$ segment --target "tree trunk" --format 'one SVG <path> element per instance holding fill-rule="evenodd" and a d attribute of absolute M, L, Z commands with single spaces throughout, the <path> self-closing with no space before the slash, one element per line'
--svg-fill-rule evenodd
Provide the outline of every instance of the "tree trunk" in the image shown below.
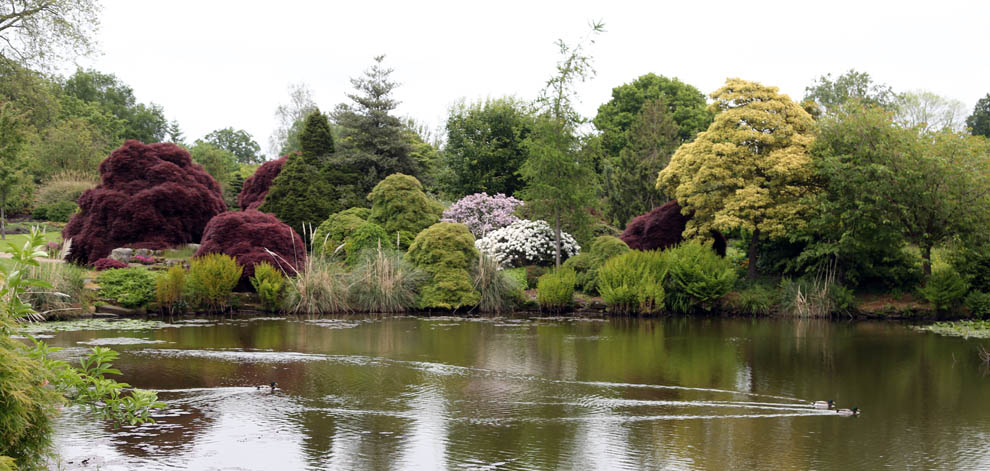
<path fill-rule="evenodd" d="M 759 229 L 754 229 L 749 246 L 748 253 L 748 263 L 747 278 L 751 280 L 756 279 L 757 275 L 757 269 L 759 237 L 760 234 Z"/>
<path fill-rule="evenodd" d="M 560 212 L 559 208 L 554 210 L 555 222 L 555 267 L 559 270 L 561 263 L 561 221 Z"/>
<path fill-rule="evenodd" d="M 923 272 L 926 278 L 931 275 L 931 255 L 932 247 L 928 245 L 921 245 L 921 253 L 923 260 Z"/>

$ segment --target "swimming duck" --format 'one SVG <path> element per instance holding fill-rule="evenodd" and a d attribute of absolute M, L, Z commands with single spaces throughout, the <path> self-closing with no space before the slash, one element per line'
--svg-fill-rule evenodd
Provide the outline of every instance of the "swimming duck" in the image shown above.
<path fill-rule="evenodd" d="M 279 389 L 276 382 L 272 381 L 269 385 L 260 385 L 256 386 L 256 389 L 259 390 L 266 388 L 270 388 L 270 391 L 274 392 L 275 391 Z"/>
<path fill-rule="evenodd" d="M 835 409 L 835 404 L 834 400 L 830 400 L 826 401 L 817 401 L 812 403 L 813 407 L 817 409 Z"/>
<path fill-rule="evenodd" d="M 845 416 L 855 416 L 859 415 L 861 411 L 855 406 L 851 407 L 853 408 L 847 409 L 840 409 L 836 411 L 838 415 Z"/>

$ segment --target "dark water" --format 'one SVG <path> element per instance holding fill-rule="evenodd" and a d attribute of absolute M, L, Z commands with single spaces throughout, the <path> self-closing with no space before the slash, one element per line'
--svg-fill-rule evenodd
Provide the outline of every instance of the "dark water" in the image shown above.
<path fill-rule="evenodd" d="M 242 470 L 341 469 L 897 469 L 990 469 L 990 378 L 976 355 L 977 341 L 919 333 L 898 324 L 687 318 L 635 320 L 400 318 L 349 318 L 314 322 L 294 319 L 178 323 L 157 329 L 60 331 L 47 341 L 77 355 L 87 342 L 103 338 L 122 354 L 117 364 L 134 386 L 156 389 L 169 404 L 155 425 L 117 429 L 92 422 L 79 411 L 69 411 L 62 417 L 57 442 L 64 469 L 233 469 Z M 834 398 L 842 407 L 859 406 L 865 414 L 853 419 L 811 408 L 808 401 Z M 252 386 L 277 381 L 282 390 L 272 393 Z M 160 343 L 122 344 L 133 338 Z"/>

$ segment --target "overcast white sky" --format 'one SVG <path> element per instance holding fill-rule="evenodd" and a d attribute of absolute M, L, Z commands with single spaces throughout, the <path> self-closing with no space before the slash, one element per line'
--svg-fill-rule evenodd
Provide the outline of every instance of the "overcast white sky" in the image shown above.
<path fill-rule="evenodd" d="M 923 89 L 963 101 L 969 114 L 978 99 L 990 92 L 989 28 L 990 2 L 984 0 L 898 1 L 637 1 L 377 1 L 351 2 L 175 0 L 167 1 L 105 0 L 99 39 L 102 55 L 78 61 L 80 65 L 114 74 L 134 89 L 139 101 L 162 104 L 168 118 L 178 120 L 188 142 L 224 126 L 246 129 L 265 150 L 275 124 L 275 107 L 288 101 L 288 84 L 302 82 L 310 86 L 322 110 L 330 110 L 352 90 L 348 79 L 359 75 L 382 53 L 400 84 L 395 97 L 402 102 L 396 113 L 436 127 L 442 126 L 450 105 L 460 99 L 475 100 L 506 95 L 532 99 L 552 74 L 558 55 L 554 40 L 575 41 L 587 33 L 589 20 L 603 20 L 607 30 L 589 50 L 599 75 L 581 87 L 580 111 L 590 118 L 609 97 L 612 88 L 649 72 L 680 78 L 707 94 L 721 86 L 727 77 L 739 77 L 777 86 L 797 100 L 816 76 L 855 68 L 900 91 Z"/>

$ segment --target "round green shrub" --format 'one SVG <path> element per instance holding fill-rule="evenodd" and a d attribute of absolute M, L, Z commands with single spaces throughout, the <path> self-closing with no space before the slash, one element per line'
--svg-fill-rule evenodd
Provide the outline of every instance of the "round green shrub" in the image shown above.
<path fill-rule="evenodd" d="M 428 197 L 423 190 L 420 182 L 414 177 L 397 173 L 387 177 L 376 185 L 368 197 L 372 205 L 368 220 L 380 225 L 394 240 L 398 234 L 399 249 L 405 249 L 421 231 L 439 221 L 443 209 L 442 205 Z"/>
<path fill-rule="evenodd" d="M 597 273 L 599 269 L 608 259 L 627 252 L 631 250 L 625 242 L 614 236 L 605 235 L 594 238 L 589 250 L 567 260 L 563 265 L 576 271 L 576 288 L 585 293 L 594 295 L 599 293 Z"/>
<path fill-rule="evenodd" d="M 958 305 L 966 295 L 969 290 L 969 284 L 957 271 L 950 269 L 941 269 L 933 272 L 924 286 L 918 290 L 921 295 L 930 302 L 936 310 L 941 311 Z"/>
<path fill-rule="evenodd" d="M 665 291 L 663 286 L 667 271 L 666 263 L 663 255 L 656 251 L 629 251 L 606 260 L 597 271 L 597 286 L 609 312 L 632 313 L 654 313 L 660 311 L 664 305 Z"/>
<path fill-rule="evenodd" d="M 978 291 L 972 291 L 965 299 L 965 305 L 969 309 L 972 316 L 979 319 L 985 319 L 990 318 L 990 293 L 986 293 Z"/>
<path fill-rule="evenodd" d="M 561 312 L 568 309 L 572 304 L 576 276 L 573 270 L 561 268 L 545 274 L 539 278 L 537 285 L 537 292 L 538 300 L 541 310 L 553 312 Z"/>
<path fill-rule="evenodd" d="M 99 286 L 98 297 L 113 300 L 116 304 L 128 308 L 135 308 L 143 306 L 155 299 L 156 276 L 145 268 L 130 268 L 112 269 L 101 272 L 97 279 L 97 283 Z"/>
<path fill-rule="evenodd" d="M 211 253 L 190 259 L 190 267 L 187 277 L 187 287 L 191 298 L 195 304 L 215 312 L 223 311 L 228 307 L 232 291 L 239 281 L 243 270 L 234 257 L 219 253 Z"/>
<path fill-rule="evenodd" d="M 465 306 L 474 306 L 479 302 L 480 294 L 474 289 L 470 272 L 479 255 L 474 245 L 475 238 L 464 224 L 443 222 L 434 224 L 418 234 L 413 241 L 406 255 L 407 259 L 417 268 L 427 273 L 428 279 L 421 288 L 418 303 L 420 308 L 456 309 Z"/>
<path fill-rule="evenodd" d="M 394 245 L 385 231 L 380 225 L 370 222 L 365 222 L 357 227 L 346 239 L 344 250 L 346 254 L 345 263 L 350 266 L 356 265 L 362 255 L 363 250 L 380 248 L 386 250 L 390 250 L 394 249 Z"/>
<path fill-rule="evenodd" d="M 41 220 L 57 222 L 67 222 L 78 209 L 78 205 L 72 201 L 60 201 L 50 204 L 36 207 L 32 213 L 32 217 L 37 220 Z"/>
<path fill-rule="evenodd" d="M 718 300 L 729 293 L 739 275 L 730 261 L 717 255 L 711 248 L 694 241 L 688 241 L 663 252 L 668 274 L 665 285 L 667 309 L 673 312 L 687 313 L 699 310 L 710 311 Z"/>
<path fill-rule="evenodd" d="M 325 255 L 333 255 L 336 249 L 346 242 L 346 238 L 353 233 L 356 229 L 367 221 L 370 215 L 370 209 L 354 207 L 335 213 L 319 225 L 315 231 L 312 243 L 314 253 L 321 253 Z"/>

